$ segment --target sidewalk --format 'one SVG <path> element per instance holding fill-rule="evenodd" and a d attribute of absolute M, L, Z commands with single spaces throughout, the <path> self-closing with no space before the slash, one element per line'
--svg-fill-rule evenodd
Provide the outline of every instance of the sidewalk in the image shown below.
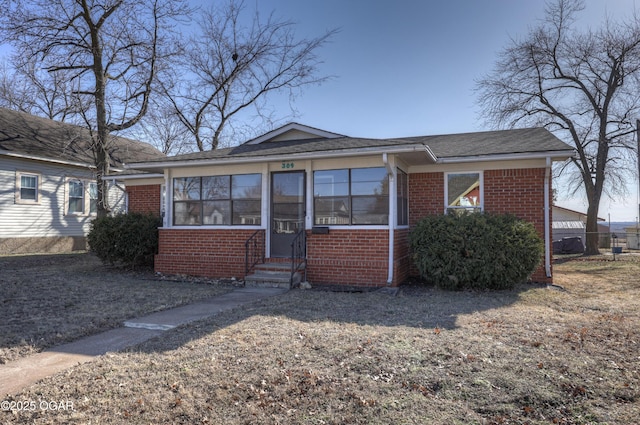
<path fill-rule="evenodd" d="M 187 305 L 151 314 L 124 322 L 123 327 L 97 334 L 66 344 L 54 347 L 42 352 L 0 366 L 0 397 L 10 394 L 14 394 L 41 379 L 81 363 L 88 362 L 108 352 L 115 352 L 138 344 L 160 335 L 165 331 L 186 324 L 213 316 L 218 313 L 266 298 L 286 293 L 289 289 L 252 287 L 243 287 L 217 297 Z"/>

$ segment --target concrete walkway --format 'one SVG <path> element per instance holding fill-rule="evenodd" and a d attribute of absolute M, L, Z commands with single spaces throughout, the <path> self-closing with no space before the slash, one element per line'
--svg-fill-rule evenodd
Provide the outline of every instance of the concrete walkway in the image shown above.
<path fill-rule="evenodd" d="M 42 352 L 0 366 L 0 398 L 8 394 L 13 395 L 39 380 L 81 363 L 88 362 L 105 353 L 119 351 L 146 341 L 161 334 L 167 330 L 216 315 L 218 313 L 266 298 L 286 293 L 289 289 L 252 287 L 243 287 L 222 295 L 187 305 L 159 312 L 124 322 L 123 327 L 97 334 L 66 344 L 54 347 Z"/>

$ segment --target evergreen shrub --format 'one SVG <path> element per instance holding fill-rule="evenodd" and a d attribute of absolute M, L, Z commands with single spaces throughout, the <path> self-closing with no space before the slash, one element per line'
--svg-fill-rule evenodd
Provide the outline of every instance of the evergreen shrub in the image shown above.
<path fill-rule="evenodd" d="M 161 218 L 152 214 L 128 213 L 94 219 L 88 236 L 88 242 L 91 250 L 105 263 L 133 268 L 141 266 L 153 266 L 153 259 L 158 247 L 158 229 L 162 224 Z"/>
<path fill-rule="evenodd" d="M 540 264 L 544 250 L 543 242 L 532 224 L 511 215 L 502 215 L 483 213 L 465 213 L 429 216 L 422 219 L 410 234 L 410 241 L 414 263 L 425 280 L 443 289 L 456 290 L 511 289 L 518 283 L 525 281 Z"/>

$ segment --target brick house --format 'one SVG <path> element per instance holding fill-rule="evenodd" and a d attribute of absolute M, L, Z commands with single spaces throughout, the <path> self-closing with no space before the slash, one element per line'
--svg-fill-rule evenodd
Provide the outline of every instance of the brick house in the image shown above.
<path fill-rule="evenodd" d="M 152 211 L 162 214 L 164 219 L 155 267 L 158 272 L 216 277 L 244 276 L 252 273 L 252 258 L 259 259 L 257 268 L 290 269 L 292 263 L 306 265 L 306 278 L 312 283 L 372 286 L 398 285 L 413 274 L 408 243 L 409 230 L 424 216 L 458 209 L 514 214 L 533 223 L 546 244 L 544 264 L 531 276 L 534 281 L 552 282 L 551 255 L 551 162 L 565 160 L 573 155 L 573 149 L 545 129 L 537 128 L 390 139 L 353 138 L 294 123 L 290 123 L 236 147 L 182 155 L 132 164 L 131 168 L 145 173 L 118 177 L 126 180 L 130 211 Z"/>

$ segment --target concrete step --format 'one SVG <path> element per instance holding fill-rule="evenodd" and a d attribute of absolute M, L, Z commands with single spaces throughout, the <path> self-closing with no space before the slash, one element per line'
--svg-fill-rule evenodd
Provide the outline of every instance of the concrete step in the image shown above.
<path fill-rule="evenodd" d="M 245 286 L 252 287 L 265 287 L 286 288 L 290 288 L 291 269 L 291 265 L 287 263 L 265 263 L 256 265 L 253 273 L 245 277 Z M 304 270 L 304 265 L 300 267 Z"/>

